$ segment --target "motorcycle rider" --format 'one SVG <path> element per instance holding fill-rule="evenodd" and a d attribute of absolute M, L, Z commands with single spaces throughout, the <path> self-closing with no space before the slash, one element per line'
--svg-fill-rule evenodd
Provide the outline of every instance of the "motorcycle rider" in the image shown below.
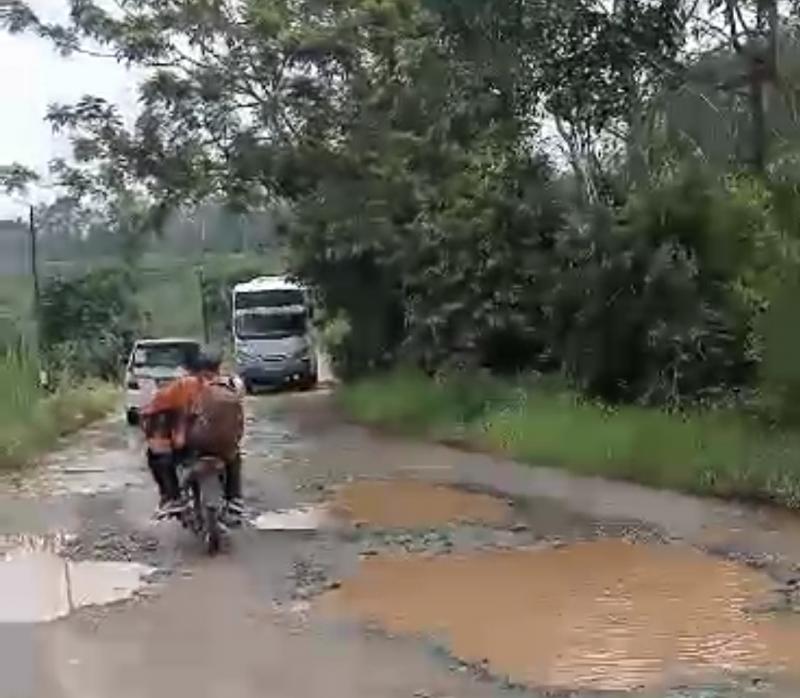
<path fill-rule="evenodd" d="M 212 350 L 205 349 L 196 355 L 187 368 L 190 374 L 171 382 L 157 391 L 150 402 L 142 411 L 142 424 L 147 440 L 147 461 L 160 495 L 160 502 L 156 517 L 161 518 L 179 513 L 183 508 L 177 476 L 177 465 L 187 459 L 205 454 L 196 452 L 192 445 L 189 432 L 197 414 L 199 398 L 206 387 L 212 384 L 222 385 L 234 391 L 239 402 L 239 413 L 237 433 L 225 435 L 236 442 L 236 450 L 225 458 L 225 495 L 228 515 L 234 519 L 240 518 L 243 512 L 240 444 L 243 428 L 243 421 L 241 417 L 242 385 L 236 377 L 221 375 L 221 356 Z"/>

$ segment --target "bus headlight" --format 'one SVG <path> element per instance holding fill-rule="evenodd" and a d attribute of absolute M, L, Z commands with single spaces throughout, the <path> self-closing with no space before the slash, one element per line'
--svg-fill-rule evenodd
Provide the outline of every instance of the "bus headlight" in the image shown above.
<path fill-rule="evenodd" d="M 311 350 L 309 346 L 306 346 L 293 353 L 292 357 L 293 360 L 302 361 L 309 361 L 311 357 Z"/>
<path fill-rule="evenodd" d="M 236 351 L 236 361 L 240 363 L 244 363 L 252 361 L 258 358 L 253 352 L 243 347 L 239 347 Z"/>

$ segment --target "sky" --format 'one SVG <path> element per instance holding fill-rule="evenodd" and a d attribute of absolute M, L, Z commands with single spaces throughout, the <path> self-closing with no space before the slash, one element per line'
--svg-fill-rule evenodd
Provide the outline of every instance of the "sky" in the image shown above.
<path fill-rule="evenodd" d="M 93 58 L 85 56 L 62 57 L 46 41 L 30 35 L 11 36 L 0 30 L 0 165 L 18 162 L 46 175 L 48 163 L 51 159 L 70 155 L 68 144 L 63 136 L 55 136 L 44 119 L 48 106 L 55 102 L 74 102 L 87 93 L 103 97 L 118 104 L 127 115 L 136 111 L 136 76 L 112 59 Z M 29 4 L 44 18 L 53 21 L 62 17 L 66 7 L 65 0 L 32 0 Z M 0 194 L 0 219 L 21 216 L 26 209 L 23 204 Z M 29 193 L 35 204 L 52 198 L 52 192 L 40 190 Z"/>

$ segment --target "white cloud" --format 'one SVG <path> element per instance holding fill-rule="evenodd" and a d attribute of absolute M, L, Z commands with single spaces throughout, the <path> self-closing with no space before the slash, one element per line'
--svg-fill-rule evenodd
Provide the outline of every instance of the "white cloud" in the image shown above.
<path fill-rule="evenodd" d="M 48 106 L 55 102 L 72 102 L 87 94 L 100 96 L 119 104 L 125 114 L 130 115 L 136 112 L 137 72 L 128 70 L 113 60 L 77 55 L 66 58 L 59 55 L 48 42 L 29 35 L 13 36 L 0 32 L 0 163 L 18 162 L 44 173 L 51 158 L 69 155 L 68 144 L 63 136 L 55 136 L 44 119 Z M 39 0 L 31 5 L 49 21 L 61 19 L 66 6 L 63 0 Z M 0 218 L 19 214 L 23 207 L 0 195 Z M 37 193 L 37 197 L 46 197 L 45 193 Z"/>

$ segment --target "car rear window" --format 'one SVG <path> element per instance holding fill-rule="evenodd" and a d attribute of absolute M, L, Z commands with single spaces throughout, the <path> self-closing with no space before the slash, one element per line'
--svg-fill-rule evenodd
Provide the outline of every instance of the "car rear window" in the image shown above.
<path fill-rule="evenodd" d="M 199 348 L 197 344 L 189 343 L 176 343 L 174 344 L 140 344 L 135 348 L 133 358 L 133 365 L 137 367 L 153 367 L 176 368 L 187 366 L 198 352 Z"/>

